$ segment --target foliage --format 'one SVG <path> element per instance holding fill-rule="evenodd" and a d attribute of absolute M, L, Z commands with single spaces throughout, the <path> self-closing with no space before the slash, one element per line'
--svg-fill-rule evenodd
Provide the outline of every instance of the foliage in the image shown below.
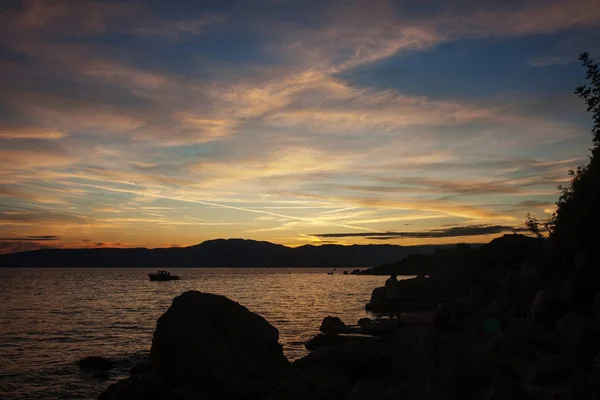
<path fill-rule="evenodd" d="M 533 217 L 532 217 L 530 213 L 526 213 L 526 221 L 525 223 L 530 232 L 534 234 L 538 239 L 542 239 L 544 237 L 543 236 L 540 231 L 539 224 L 539 220 Z"/>
<path fill-rule="evenodd" d="M 569 186 L 558 186 L 562 194 L 556 203 L 557 209 L 546 225 L 550 232 L 550 239 L 568 255 L 583 251 L 587 252 L 593 249 L 597 236 L 596 231 L 600 223 L 600 163 L 598 154 L 600 147 L 600 70 L 598 64 L 593 62 L 588 53 L 582 53 L 579 58 L 583 65 L 587 70 L 586 78 L 590 86 L 583 85 L 576 88 L 575 93 L 586 102 L 588 112 L 592 113 L 594 125 L 592 129 L 593 139 L 593 146 L 589 164 L 585 166 L 580 166 L 575 170 L 568 171 L 571 178 Z M 528 217 L 528 222 L 534 226 L 536 221 Z"/>

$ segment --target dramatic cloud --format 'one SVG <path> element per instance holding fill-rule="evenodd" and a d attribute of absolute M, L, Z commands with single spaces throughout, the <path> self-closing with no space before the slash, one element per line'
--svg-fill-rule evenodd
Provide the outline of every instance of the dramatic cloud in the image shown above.
<path fill-rule="evenodd" d="M 405 243 L 447 243 L 456 237 L 473 242 L 519 228 L 527 211 L 542 219 L 553 210 L 558 185 L 568 181 L 567 170 L 585 162 L 589 141 L 589 118 L 571 90 L 584 79 L 575 57 L 580 50 L 598 51 L 600 12 L 595 0 L 498 2 L 426 2 L 422 4 L 381 0 L 290 5 L 286 2 L 228 2 L 216 8 L 203 3 L 168 6 L 156 2 L 28 0 L 0 12 L 0 86 L 0 236 L 5 248 L 24 249 L 51 243 L 65 247 L 191 244 L 216 237 L 246 237 L 296 245 L 309 241 L 323 242 L 329 231 L 347 231 L 356 234 L 329 237 L 340 244 L 387 240 Z M 442 228 L 449 224 L 463 228 Z"/>

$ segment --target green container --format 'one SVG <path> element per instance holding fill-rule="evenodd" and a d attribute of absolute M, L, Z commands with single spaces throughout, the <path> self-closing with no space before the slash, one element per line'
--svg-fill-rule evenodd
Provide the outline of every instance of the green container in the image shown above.
<path fill-rule="evenodd" d="M 487 333 L 501 333 L 502 331 L 502 322 L 501 318 L 484 318 L 483 322 L 484 326 L 484 332 Z"/>

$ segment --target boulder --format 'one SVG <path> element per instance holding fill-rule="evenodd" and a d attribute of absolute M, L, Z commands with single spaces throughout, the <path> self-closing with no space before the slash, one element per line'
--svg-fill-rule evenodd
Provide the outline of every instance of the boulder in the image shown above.
<path fill-rule="evenodd" d="M 343 373 L 346 378 L 353 384 L 365 378 L 374 378 L 385 379 L 391 376 L 393 365 L 393 359 L 390 353 L 390 345 L 387 341 L 374 338 L 357 337 L 352 340 L 347 340 L 332 346 L 320 348 L 295 362 L 294 366 L 300 370 L 304 370 L 313 366 L 321 364 L 327 365 Z"/>
<path fill-rule="evenodd" d="M 591 318 L 585 315 L 569 312 L 560 318 L 556 325 L 554 333 L 558 348 L 566 352 L 574 352 L 580 359 L 591 360 L 600 350 L 600 326 L 597 318 Z"/>
<path fill-rule="evenodd" d="M 488 344 L 489 353 L 494 356 L 502 358 L 507 357 L 526 357 L 530 355 L 532 349 L 525 336 L 514 334 L 498 334 L 491 338 Z"/>
<path fill-rule="evenodd" d="M 560 283 L 559 292 L 559 299 L 561 303 L 569 308 L 575 308 L 575 304 L 577 293 L 576 293 L 578 285 L 577 280 L 571 277 L 566 279 L 565 279 Z"/>
<path fill-rule="evenodd" d="M 287 380 L 276 389 L 267 395 L 263 400 L 318 400 L 345 399 L 352 387 L 351 383 L 341 370 L 327 364 L 318 364 L 303 369 Z"/>
<path fill-rule="evenodd" d="M 375 313 L 385 313 L 389 311 L 389 306 L 386 297 L 386 292 L 385 287 L 376 287 L 372 292 L 371 298 L 369 302 L 365 307 L 367 311 Z"/>
<path fill-rule="evenodd" d="M 281 346 L 278 342 L 279 332 L 262 317 L 254 313 L 237 303 L 222 296 L 194 291 L 188 291 L 175 298 L 170 308 L 158 319 L 152 342 L 150 357 L 153 369 L 166 376 L 175 377 L 178 384 L 192 383 L 199 392 L 208 391 L 212 393 L 241 395 L 247 398 L 260 397 L 279 385 L 291 370 L 291 366 L 283 354 Z"/>
<path fill-rule="evenodd" d="M 169 393 L 171 389 L 168 384 L 164 380 L 162 375 L 152 372 L 148 372 L 137 375 L 119 381 L 111 385 L 99 396 L 98 400 L 161 400 L 169 397 Z"/>
<path fill-rule="evenodd" d="M 592 312 L 594 316 L 599 317 L 600 317 L 600 292 L 598 292 L 592 301 Z"/>
<path fill-rule="evenodd" d="M 535 325 L 543 326 L 547 328 L 553 328 L 556 322 L 562 313 L 563 309 L 559 301 L 555 297 L 553 292 L 547 289 L 539 290 L 536 295 L 530 311 L 531 322 Z"/>
<path fill-rule="evenodd" d="M 530 384 L 537 386 L 550 386 L 559 384 L 567 379 L 572 373 L 577 366 L 573 359 L 565 357 L 556 357 L 549 360 L 549 362 L 543 365 L 532 374 L 530 380 Z"/>
<path fill-rule="evenodd" d="M 588 318 L 583 315 L 571 312 L 569 312 L 560 318 L 556 324 L 555 329 L 555 335 L 559 348 L 565 351 L 575 351 L 581 348 L 584 338 L 584 336 L 588 330 Z"/>
<path fill-rule="evenodd" d="M 147 372 L 151 370 L 151 366 L 145 362 L 139 362 L 135 364 L 130 368 L 129 373 L 131 375 L 136 375 L 142 373 Z"/>
<path fill-rule="evenodd" d="M 485 356 L 467 348 L 458 347 L 442 353 L 440 366 L 436 372 L 436 378 L 435 383 L 444 388 L 446 392 L 452 394 L 451 399 L 483 399 L 487 398 L 513 400 L 528 399 L 529 395 L 522 384 L 521 378 L 516 371 L 506 365 L 495 362 Z"/>
<path fill-rule="evenodd" d="M 452 323 L 453 318 L 454 314 L 454 311 L 452 306 L 448 304 L 439 304 L 435 312 L 433 320 L 433 325 L 436 330 L 445 330 L 449 329 Z"/>
<path fill-rule="evenodd" d="M 337 327 L 342 327 L 347 325 L 338 317 L 328 316 L 326 316 L 323 320 L 319 329 L 320 331 L 324 333 L 328 333 L 335 329 Z"/>
<path fill-rule="evenodd" d="M 312 338 L 305 343 L 305 349 L 313 351 L 321 347 L 338 345 L 343 342 L 351 340 L 360 340 L 354 336 L 350 336 L 331 334 L 318 334 Z"/>
<path fill-rule="evenodd" d="M 379 380 L 372 378 L 368 378 L 360 381 L 355 384 L 351 392 L 347 398 L 347 400 L 377 400 L 381 399 L 388 389 L 388 385 L 384 383 Z"/>
<path fill-rule="evenodd" d="M 115 363 L 111 360 L 103 357 L 95 356 L 90 356 L 80 359 L 78 363 L 79 368 L 84 369 L 103 370 L 107 370 L 115 367 Z"/>

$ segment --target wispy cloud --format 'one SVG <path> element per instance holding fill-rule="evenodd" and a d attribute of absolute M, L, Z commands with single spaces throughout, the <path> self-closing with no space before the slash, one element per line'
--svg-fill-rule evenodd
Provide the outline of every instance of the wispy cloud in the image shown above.
<path fill-rule="evenodd" d="M 488 226 L 484 225 L 473 225 L 469 226 L 454 227 L 443 229 L 436 229 L 427 231 L 409 232 L 395 232 L 373 233 L 369 234 L 361 233 L 334 233 L 314 234 L 314 236 L 325 238 L 350 237 L 360 237 L 377 238 L 381 239 L 386 238 L 390 239 L 407 238 L 442 238 L 487 235 L 509 232 L 524 232 L 527 230 L 522 227 L 495 225 Z"/>
<path fill-rule="evenodd" d="M 580 117 L 565 112 L 576 107 L 535 94 L 498 92 L 491 95 L 459 95 L 449 87 L 442 95 L 429 93 L 427 75 L 419 75 L 423 88 L 407 87 L 392 74 L 376 85 L 347 78 L 355 71 L 390 62 L 390 68 L 428 70 L 419 57 L 439 53 L 448 59 L 448 69 L 459 58 L 471 59 L 475 69 L 481 43 L 493 39 L 495 46 L 523 38 L 559 35 L 563 32 L 598 34 L 600 11 L 593 0 L 572 1 L 533 1 L 505 4 L 491 2 L 414 5 L 384 1 L 299 5 L 293 15 L 282 14 L 278 4 L 234 4 L 211 10 L 199 7 L 156 10 L 155 4 L 122 2 L 31 1 L 2 14 L 0 45 L 8 56 L 0 64 L 0 159 L 0 200 L 13 208 L 0 213 L 0 236 L 18 238 L 54 234 L 58 245 L 81 245 L 84 235 L 92 243 L 119 244 L 170 243 L 247 232 L 250 237 L 299 243 L 317 239 L 309 233 L 342 228 L 367 234 L 332 238 L 344 243 L 392 238 L 449 240 L 450 231 L 436 231 L 436 226 L 447 223 L 463 224 L 474 237 L 519 223 L 528 208 L 539 214 L 552 208 L 556 185 L 569 179 L 564 172 L 582 162 L 588 139 Z M 513 56 L 526 68 L 563 63 L 563 58 L 538 56 L 565 52 L 551 47 Z M 409 220 L 416 231 L 438 236 L 402 236 L 398 228 Z M 508 51 L 496 60 L 517 76 Z M 53 232 L 39 231 L 42 224 Z"/>

